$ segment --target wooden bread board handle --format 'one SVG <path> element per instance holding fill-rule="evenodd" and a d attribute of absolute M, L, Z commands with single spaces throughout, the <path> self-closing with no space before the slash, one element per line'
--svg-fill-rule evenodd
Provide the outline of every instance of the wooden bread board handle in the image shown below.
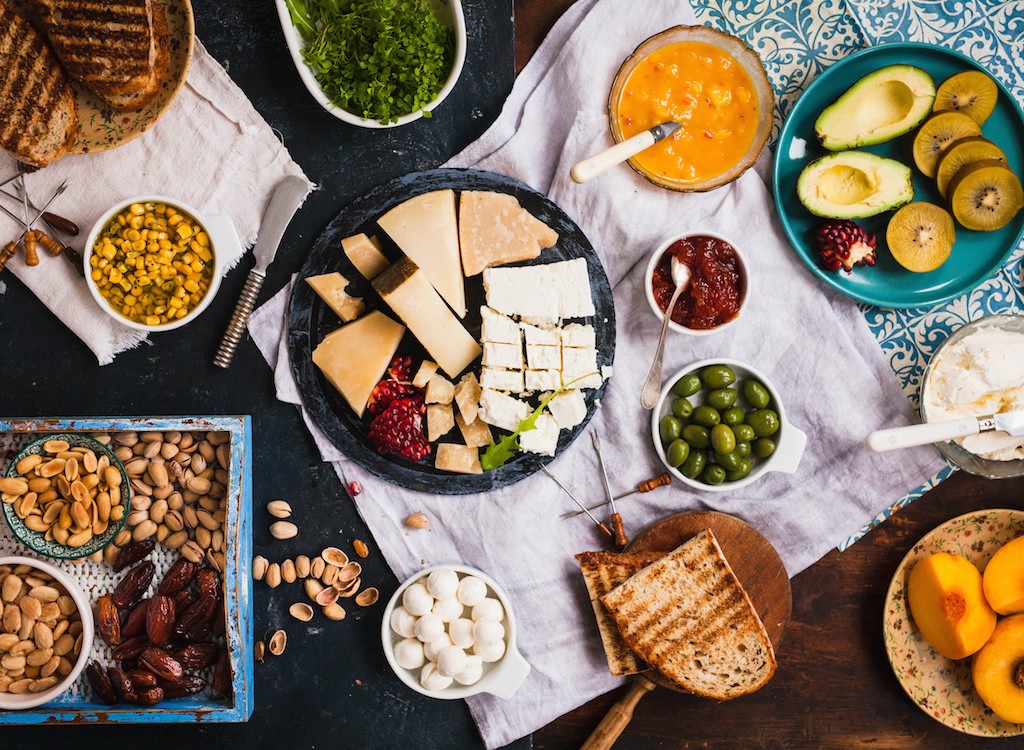
<path fill-rule="evenodd" d="M 656 687 L 655 683 L 642 675 L 637 675 L 631 687 L 624 697 L 614 704 L 584 744 L 580 750 L 610 750 L 616 741 L 632 719 L 635 707 L 641 698 Z"/>

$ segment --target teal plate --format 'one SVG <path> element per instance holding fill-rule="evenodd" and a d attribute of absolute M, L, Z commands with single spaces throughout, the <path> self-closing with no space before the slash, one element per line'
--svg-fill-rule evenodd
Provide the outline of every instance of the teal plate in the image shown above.
<path fill-rule="evenodd" d="M 791 244 L 813 273 L 829 285 L 859 301 L 889 308 L 926 308 L 969 291 L 1000 270 L 1024 233 L 1024 210 L 1007 225 L 994 232 L 975 232 L 956 226 L 956 240 L 950 259 L 934 272 L 914 273 L 899 267 L 885 247 L 885 230 L 892 211 L 856 222 L 878 238 L 878 257 L 875 267 L 857 266 L 852 273 L 826 271 L 821 265 L 812 232 L 824 219 L 810 214 L 797 199 L 796 184 L 800 172 L 808 162 L 828 152 L 819 145 L 814 134 L 814 123 L 821 111 L 864 75 L 891 64 L 911 64 L 928 71 L 937 85 L 953 74 L 974 68 L 990 75 L 999 87 L 999 99 L 992 115 L 982 126 L 982 135 L 997 144 L 1006 153 L 1008 164 L 1019 176 L 1024 174 L 1024 113 L 1003 84 L 970 58 L 942 47 L 917 43 L 891 43 L 865 49 L 837 63 L 817 77 L 796 102 L 784 124 L 776 148 L 773 176 L 773 189 L 777 210 Z M 925 201 L 947 207 L 932 179 L 924 177 L 913 165 L 911 151 L 912 133 L 863 150 L 900 161 L 912 167 L 916 201 Z M 801 149 L 801 141 L 806 142 L 805 154 Z"/>

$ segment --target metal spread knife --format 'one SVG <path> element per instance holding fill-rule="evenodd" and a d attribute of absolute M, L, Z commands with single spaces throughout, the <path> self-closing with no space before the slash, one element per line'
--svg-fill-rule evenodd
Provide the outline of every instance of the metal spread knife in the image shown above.
<path fill-rule="evenodd" d="M 1018 410 L 982 417 L 970 417 L 963 419 L 928 423 L 884 430 L 876 431 L 868 435 L 867 444 L 872 451 L 880 452 L 947 441 L 980 433 L 999 430 L 1007 433 L 1012 436 L 1024 436 L 1024 410 Z"/>
<path fill-rule="evenodd" d="M 308 191 L 308 184 L 304 179 L 296 176 L 288 176 L 279 183 L 273 193 L 253 252 L 255 263 L 248 276 L 214 360 L 216 366 L 226 368 L 230 365 L 266 277 L 267 269 L 274 259 L 284 232 Z"/>

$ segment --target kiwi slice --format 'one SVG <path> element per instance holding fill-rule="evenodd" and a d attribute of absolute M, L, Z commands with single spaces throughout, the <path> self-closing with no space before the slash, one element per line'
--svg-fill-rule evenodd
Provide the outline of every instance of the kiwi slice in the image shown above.
<path fill-rule="evenodd" d="M 946 190 L 951 179 L 964 165 L 985 159 L 995 159 L 1005 162 L 1006 158 L 1004 152 L 993 142 L 981 136 L 973 136 L 954 141 L 941 155 L 936 166 L 935 178 L 937 187 L 941 195 L 945 198 L 947 194 Z"/>
<path fill-rule="evenodd" d="M 914 161 L 920 171 L 927 177 L 934 177 L 938 160 L 944 150 L 957 140 L 968 137 L 981 135 L 981 129 L 977 122 L 965 114 L 953 111 L 943 111 L 932 114 L 918 130 L 914 138 L 912 148 Z"/>
<path fill-rule="evenodd" d="M 914 202 L 902 207 L 893 215 L 886 229 L 886 241 L 893 258 L 903 267 L 914 272 L 929 272 L 941 266 L 950 256 L 955 239 L 955 228 L 953 219 L 947 211 L 940 207 L 926 202 Z"/>
<path fill-rule="evenodd" d="M 1004 162 L 996 159 L 983 159 L 962 167 L 952 179 L 947 188 L 948 197 L 954 217 L 964 228 L 981 231 L 991 231 L 1001 228 L 1011 221 L 1024 205 L 1024 190 L 1018 177 Z"/>
<path fill-rule="evenodd" d="M 968 115 L 980 125 L 984 123 L 992 113 L 998 100 L 998 87 L 991 77 L 980 71 L 971 70 L 956 74 L 945 80 L 938 89 L 933 106 L 933 111 L 948 110 L 961 112 Z"/>

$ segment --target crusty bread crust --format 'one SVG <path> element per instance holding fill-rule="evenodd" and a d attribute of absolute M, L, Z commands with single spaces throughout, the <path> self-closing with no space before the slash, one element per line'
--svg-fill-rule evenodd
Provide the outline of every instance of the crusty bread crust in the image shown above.
<path fill-rule="evenodd" d="M 153 14 L 153 42 L 155 50 L 155 58 L 150 82 L 148 86 L 140 92 L 125 94 L 116 94 L 101 96 L 111 106 L 121 111 L 138 111 L 148 105 L 159 92 L 161 86 L 166 79 L 169 69 L 171 46 L 165 10 L 162 3 L 157 0 L 152 4 Z"/>
<path fill-rule="evenodd" d="M 675 684 L 693 693 L 718 700 L 731 699 L 757 690 L 770 680 L 777 666 L 774 651 L 766 630 L 749 597 L 729 565 L 713 533 L 707 529 L 652 564 L 644 568 L 601 598 L 628 646 Z"/>

